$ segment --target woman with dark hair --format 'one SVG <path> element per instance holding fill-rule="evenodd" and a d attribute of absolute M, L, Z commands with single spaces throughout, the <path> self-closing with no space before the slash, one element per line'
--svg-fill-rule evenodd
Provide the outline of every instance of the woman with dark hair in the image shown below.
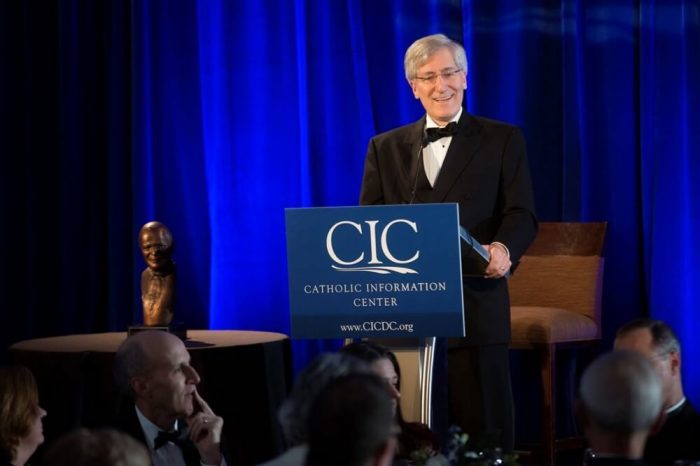
<path fill-rule="evenodd" d="M 340 349 L 341 353 L 354 356 L 367 362 L 376 373 L 387 382 L 392 397 L 395 405 L 395 419 L 399 429 L 397 459 L 411 461 L 413 453 L 421 452 L 431 455 L 439 452 L 439 446 L 436 438 L 432 431 L 424 424 L 416 422 L 408 422 L 404 420 L 399 402 L 400 398 L 400 385 L 401 375 L 399 363 L 394 353 L 388 347 L 367 341 L 352 343 Z"/>
<path fill-rule="evenodd" d="M 42 419 L 47 413 L 38 405 L 38 392 L 36 382 L 33 375 L 27 368 L 20 366 L 0 368 L 0 465 L 23 466 L 39 445 L 44 442 Z"/>
<path fill-rule="evenodd" d="M 373 374 L 372 370 L 367 363 L 355 357 L 334 353 L 321 354 L 316 358 L 300 372 L 289 395 L 280 408 L 278 417 L 288 448 L 283 454 L 259 466 L 304 466 L 308 451 L 308 427 L 310 414 L 313 404 L 321 392 L 332 383 L 338 379 L 349 375 L 366 374 Z"/>

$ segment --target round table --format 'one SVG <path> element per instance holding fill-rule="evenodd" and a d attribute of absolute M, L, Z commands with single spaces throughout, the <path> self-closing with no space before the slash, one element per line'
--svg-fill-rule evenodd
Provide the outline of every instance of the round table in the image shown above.
<path fill-rule="evenodd" d="M 201 381 L 198 390 L 216 413 L 224 418 L 224 432 L 228 450 L 235 464 L 256 464 L 276 455 L 283 450 L 283 441 L 276 419 L 277 409 L 286 396 L 292 379 L 290 342 L 286 335 L 272 332 L 220 330 L 188 330 L 185 344 L 191 356 L 191 365 L 200 373 Z M 47 445 L 57 436 L 80 426 L 91 427 L 104 427 L 110 424 L 118 407 L 124 400 L 116 389 L 112 376 L 115 351 L 127 336 L 126 332 L 103 333 L 61 336 L 28 340 L 13 344 L 9 349 L 10 358 L 13 362 L 25 365 L 35 374 L 39 388 L 40 404 L 49 413 L 43 422 Z"/>
<path fill-rule="evenodd" d="M 126 338 L 127 332 L 110 332 L 108 333 L 81 334 L 41 338 L 22 341 L 10 346 L 10 351 L 51 352 L 65 353 L 88 352 L 115 353 L 118 347 Z M 188 330 L 185 345 L 191 350 L 212 347 L 229 347 L 273 342 L 287 339 L 286 335 L 278 333 L 254 331 L 214 330 Z"/>

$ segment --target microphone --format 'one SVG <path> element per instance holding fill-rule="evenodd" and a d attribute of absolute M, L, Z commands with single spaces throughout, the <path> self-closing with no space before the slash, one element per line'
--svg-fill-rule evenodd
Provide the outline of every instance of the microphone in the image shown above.
<path fill-rule="evenodd" d="M 416 171 L 412 188 L 409 204 L 413 204 L 415 199 L 417 189 L 417 185 L 418 177 L 420 169 L 420 165 L 423 159 L 423 149 L 428 145 L 429 141 L 428 136 L 426 131 L 424 129 L 422 136 L 421 142 L 418 155 L 416 167 Z"/>

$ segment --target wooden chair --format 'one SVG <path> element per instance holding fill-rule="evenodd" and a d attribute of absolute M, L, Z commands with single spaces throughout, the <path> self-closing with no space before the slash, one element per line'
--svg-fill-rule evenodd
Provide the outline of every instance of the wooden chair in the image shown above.
<path fill-rule="evenodd" d="M 550 223 L 544 222 L 539 225 L 537 237 L 527 251 L 509 282 L 511 309 L 512 348 L 535 351 L 539 362 L 542 387 L 542 425 L 543 455 L 541 464 L 548 466 L 555 465 L 557 451 L 583 445 L 583 439 L 557 439 L 555 427 L 555 372 L 557 351 L 561 349 L 593 344 L 601 339 L 601 301 L 604 259 L 602 253 L 607 223 Z"/>

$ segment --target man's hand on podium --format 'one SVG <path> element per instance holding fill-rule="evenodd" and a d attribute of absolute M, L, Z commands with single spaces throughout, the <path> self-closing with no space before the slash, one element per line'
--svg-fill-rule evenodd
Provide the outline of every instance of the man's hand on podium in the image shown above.
<path fill-rule="evenodd" d="M 493 243 L 489 245 L 482 245 L 490 252 L 490 260 L 485 272 L 485 278 L 494 279 L 502 278 L 508 274 L 512 265 L 512 263 L 509 257 L 507 249 L 500 243 Z"/>

